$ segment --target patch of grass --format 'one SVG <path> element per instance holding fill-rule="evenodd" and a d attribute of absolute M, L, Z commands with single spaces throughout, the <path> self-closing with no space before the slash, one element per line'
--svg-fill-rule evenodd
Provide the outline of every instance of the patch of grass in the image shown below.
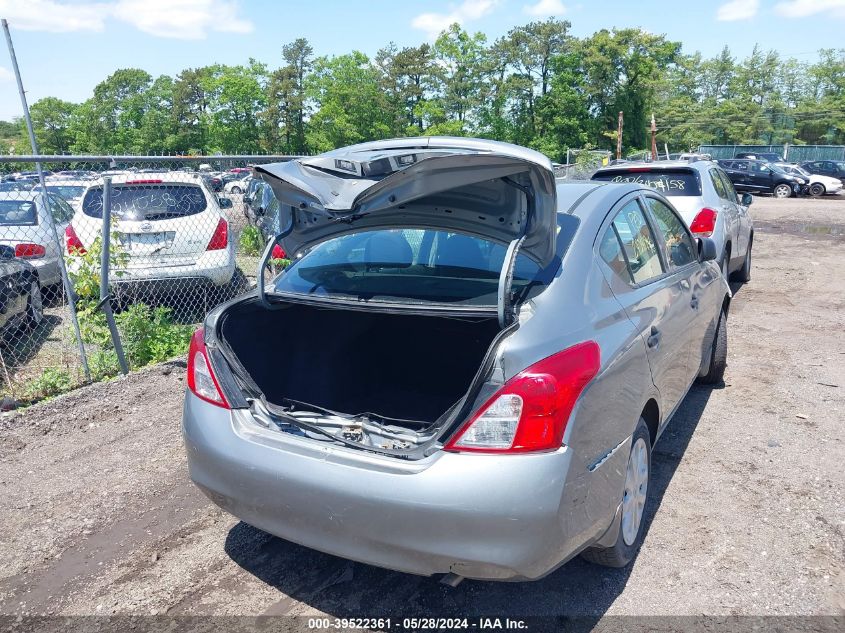
<path fill-rule="evenodd" d="M 37 378 L 27 385 L 26 396 L 31 400 L 52 397 L 68 391 L 74 387 L 75 383 L 69 372 L 63 369 L 52 367 L 48 367 Z"/>
<path fill-rule="evenodd" d="M 264 247 L 264 239 L 259 229 L 254 226 L 245 226 L 241 232 L 239 240 L 239 253 L 250 256 L 258 256 Z"/>

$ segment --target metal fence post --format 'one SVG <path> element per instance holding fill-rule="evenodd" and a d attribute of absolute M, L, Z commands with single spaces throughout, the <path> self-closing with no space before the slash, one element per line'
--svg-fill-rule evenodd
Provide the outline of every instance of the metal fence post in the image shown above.
<path fill-rule="evenodd" d="M 99 306 L 104 312 L 110 332 L 112 341 L 122 373 L 126 375 L 129 371 L 119 334 L 115 323 L 109 290 L 110 248 L 111 220 L 111 177 L 104 177 L 103 192 L 102 227 L 101 249 L 100 296 Z"/>
<path fill-rule="evenodd" d="M 86 381 L 91 382 L 91 375 L 80 330 L 76 308 L 76 299 L 75 292 L 70 282 L 65 264 L 64 258 L 60 255 L 58 260 L 62 282 L 68 301 L 68 306 L 72 323 L 77 341 Z M 14 50 L 7 20 L 2 18 L 2 23 L 13 69 L 16 79 L 27 129 L 33 153 L 38 156 L 38 147 L 19 69 Z M 42 168 L 41 162 L 35 162 L 43 197 L 47 208 L 53 235 L 57 245 L 61 248 L 62 243 L 56 228 Z"/>

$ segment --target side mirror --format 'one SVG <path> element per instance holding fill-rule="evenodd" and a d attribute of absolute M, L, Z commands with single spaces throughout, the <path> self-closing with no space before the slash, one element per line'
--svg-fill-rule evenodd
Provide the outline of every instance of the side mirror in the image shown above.
<path fill-rule="evenodd" d="M 233 208 L 233 204 L 231 199 L 224 197 L 218 197 L 218 204 L 221 209 L 228 209 Z"/>
<path fill-rule="evenodd" d="M 746 192 L 741 194 L 740 195 L 740 203 L 744 206 L 750 206 L 753 202 L 753 198 L 752 194 Z"/>
<path fill-rule="evenodd" d="M 717 259 L 717 251 L 715 242 L 712 239 L 705 237 L 696 238 L 698 243 L 699 259 L 700 262 L 713 261 Z"/>
<path fill-rule="evenodd" d="M 0 245 L 0 260 L 10 260 L 15 259 L 15 248 L 5 245 Z"/>

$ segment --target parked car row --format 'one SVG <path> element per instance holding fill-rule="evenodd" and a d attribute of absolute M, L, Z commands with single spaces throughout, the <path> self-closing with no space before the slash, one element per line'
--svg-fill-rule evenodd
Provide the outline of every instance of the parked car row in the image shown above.
<path fill-rule="evenodd" d="M 231 200 L 214 196 L 196 175 L 185 172 L 115 174 L 112 178 L 112 210 L 117 247 L 124 255 L 125 265 L 113 268 L 113 283 L 124 284 L 144 280 L 164 280 L 183 279 L 219 287 L 229 283 L 235 272 L 234 247 L 229 237 L 229 220 L 224 210 L 232 208 Z M 64 257 L 71 271 L 80 267 L 79 256 L 87 252 L 102 232 L 103 179 L 78 180 L 49 177 L 46 182 L 48 194 L 44 198 L 40 185 L 26 190 L 0 191 L 0 243 L 12 247 L 17 258 L 28 261 L 35 268 L 41 287 L 61 282 L 59 262 Z"/>
<path fill-rule="evenodd" d="M 640 547 L 651 486 L 652 449 L 695 380 L 718 384 L 725 373 L 730 290 L 719 258 L 742 278 L 749 279 L 753 231 L 745 200 L 738 201 L 728 178 L 716 163 L 667 165 L 664 171 L 619 171 L 618 165 L 590 183 L 556 182 L 550 160 L 531 149 L 480 139 L 428 137 L 372 142 L 290 162 L 258 166 L 256 173 L 277 199 L 271 239 L 291 254 L 293 264 L 270 284 L 213 310 L 190 344 L 183 424 L 190 476 L 213 502 L 250 524 L 291 541 L 362 562 L 413 573 L 502 580 L 539 578 L 579 553 L 601 565 L 626 566 Z M 266 190 L 256 184 L 253 200 Z"/>

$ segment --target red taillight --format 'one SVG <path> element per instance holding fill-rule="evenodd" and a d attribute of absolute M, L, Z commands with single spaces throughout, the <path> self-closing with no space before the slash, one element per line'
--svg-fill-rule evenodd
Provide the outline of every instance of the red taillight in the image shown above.
<path fill-rule="evenodd" d="M 460 452 L 513 453 L 556 450 L 560 447 L 572 409 L 586 386 L 598 373 L 600 366 L 600 348 L 594 341 L 586 341 L 546 358 L 522 371 L 510 380 L 484 404 L 476 415 L 446 444 L 445 449 Z"/>
<path fill-rule="evenodd" d="M 192 336 L 189 349 L 187 368 L 187 379 L 189 389 L 198 397 L 212 404 L 225 408 L 230 408 L 221 390 L 211 367 L 204 342 L 204 332 L 201 327 Z"/>
<path fill-rule="evenodd" d="M 127 181 L 123 184 L 127 185 L 148 184 L 160 184 L 164 181 L 160 179 L 139 179 Z"/>
<path fill-rule="evenodd" d="M 87 250 L 75 232 L 72 225 L 68 225 L 65 230 L 66 242 L 66 249 L 68 254 L 73 255 L 83 255 L 87 253 Z"/>
<path fill-rule="evenodd" d="M 220 219 L 206 249 L 208 251 L 225 249 L 228 244 L 228 224 L 224 219 Z"/>
<path fill-rule="evenodd" d="M 45 256 L 46 252 L 45 247 L 39 244 L 29 243 L 20 243 L 15 246 L 15 257 L 22 259 L 37 259 Z"/>
<path fill-rule="evenodd" d="M 273 248 L 271 254 L 272 259 L 286 259 L 286 253 L 280 245 L 276 244 Z"/>
<path fill-rule="evenodd" d="M 710 237 L 714 232 L 718 211 L 705 207 L 697 214 L 690 226 L 690 229 L 693 234 L 700 237 Z"/>

